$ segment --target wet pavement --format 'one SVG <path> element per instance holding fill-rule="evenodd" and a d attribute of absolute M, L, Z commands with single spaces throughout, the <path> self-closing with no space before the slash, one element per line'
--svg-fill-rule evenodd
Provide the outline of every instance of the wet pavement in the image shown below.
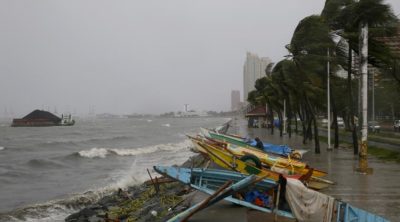
<path fill-rule="evenodd" d="M 355 206 L 376 214 L 380 215 L 392 221 L 400 221 L 400 164 L 393 162 L 386 162 L 378 159 L 373 156 L 368 156 L 368 166 L 373 169 L 373 173 L 370 175 L 361 174 L 355 170 L 358 166 L 358 157 L 353 155 L 352 149 L 345 147 L 341 147 L 332 151 L 327 151 L 327 144 L 321 142 L 321 154 L 315 154 L 313 141 L 306 145 L 302 145 L 302 137 L 292 134 L 292 138 L 289 139 L 288 135 L 284 135 L 283 138 L 279 137 L 279 131 L 275 130 L 274 135 L 270 135 L 270 131 L 266 129 L 253 128 L 247 129 L 245 120 L 238 120 L 233 122 L 233 131 L 237 132 L 241 135 L 248 135 L 252 137 L 258 136 L 265 142 L 280 144 L 286 144 L 294 148 L 306 149 L 310 151 L 304 155 L 303 160 L 313 167 L 328 172 L 327 178 L 337 183 L 321 191 L 322 192 L 349 203 Z"/>

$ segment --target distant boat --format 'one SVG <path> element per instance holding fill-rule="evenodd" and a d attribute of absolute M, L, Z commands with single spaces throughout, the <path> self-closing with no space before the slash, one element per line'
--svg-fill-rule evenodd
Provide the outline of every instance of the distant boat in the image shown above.
<path fill-rule="evenodd" d="M 71 114 L 65 115 L 63 114 L 61 118 L 61 120 L 60 125 L 63 126 L 71 126 L 75 124 L 75 120 L 73 120 Z"/>
<path fill-rule="evenodd" d="M 56 126 L 71 126 L 75 124 L 75 122 L 72 118 L 70 114 L 68 115 L 62 115 L 62 117 L 61 118 L 47 111 L 39 110 L 35 110 L 30 113 L 24 117 L 20 119 L 13 119 L 11 127 L 35 127 Z"/>

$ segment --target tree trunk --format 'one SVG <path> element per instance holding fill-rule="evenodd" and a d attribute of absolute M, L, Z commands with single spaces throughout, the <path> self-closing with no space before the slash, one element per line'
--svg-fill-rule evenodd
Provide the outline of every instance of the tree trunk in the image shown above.
<path fill-rule="evenodd" d="M 318 154 L 320 153 L 320 145 L 318 131 L 318 127 L 317 122 L 314 114 L 312 117 L 314 124 L 314 131 L 315 147 L 315 153 Z"/>
<path fill-rule="evenodd" d="M 314 135 L 315 149 L 315 153 L 318 154 L 320 153 L 320 145 L 319 141 L 318 128 L 315 114 L 314 110 L 309 101 L 307 97 L 304 94 L 305 98 L 306 104 L 309 112 L 308 112 L 310 116 L 310 125 L 312 120 L 313 124 L 314 124 Z"/>
<path fill-rule="evenodd" d="M 334 140 L 334 148 L 338 148 L 339 146 L 339 134 L 337 118 L 338 117 L 337 112 L 336 102 L 333 94 L 332 93 L 332 88 L 330 89 L 331 93 L 331 101 L 332 107 L 333 119 L 334 133 L 335 131 Z"/>
<path fill-rule="evenodd" d="M 288 127 L 287 131 L 288 129 L 288 135 L 290 139 L 291 137 L 291 132 L 292 134 L 291 130 L 292 132 L 291 127 L 291 123 L 292 121 L 291 114 L 289 114 L 288 121 L 288 125 L 287 129 Z"/>
<path fill-rule="evenodd" d="M 307 112 L 307 116 L 306 114 L 307 118 L 307 139 L 310 141 L 312 141 L 312 117 L 310 113 L 311 112 Z"/>
<path fill-rule="evenodd" d="M 306 132 L 305 117 L 304 112 L 302 112 L 303 108 L 304 107 L 300 106 L 298 112 L 299 117 L 301 122 L 302 127 L 303 141 L 303 145 L 307 144 L 306 143 Z"/>
<path fill-rule="evenodd" d="M 354 155 L 357 155 L 358 153 L 358 142 L 357 129 L 354 118 L 355 114 L 353 97 L 352 82 L 351 78 L 352 70 L 352 51 L 351 42 L 349 41 L 348 61 L 348 74 L 347 79 L 349 98 L 350 118 L 350 128 L 352 132 L 353 145 L 353 149 Z"/>
<path fill-rule="evenodd" d="M 291 137 L 291 126 L 292 112 L 290 100 L 288 97 L 287 101 L 288 101 L 287 111 L 288 110 L 287 121 L 288 125 L 287 123 L 287 132 L 290 139 Z"/>
<path fill-rule="evenodd" d="M 279 124 L 280 137 L 283 137 L 283 124 L 282 120 L 283 120 L 282 116 L 282 112 L 278 112 Z"/>
<path fill-rule="evenodd" d="M 271 126 L 271 130 L 270 132 L 272 136 L 274 133 L 274 118 L 272 106 L 269 104 L 267 105 L 270 107 L 269 116 Z"/>

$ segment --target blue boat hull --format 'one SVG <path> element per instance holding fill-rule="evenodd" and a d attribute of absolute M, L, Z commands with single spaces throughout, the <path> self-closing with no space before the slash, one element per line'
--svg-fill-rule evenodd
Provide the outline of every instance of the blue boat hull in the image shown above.
<path fill-rule="evenodd" d="M 230 180 L 235 183 L 249 176 L 247 175 L 231 171 L 212 169 L 191 168 L 170 167 L 158 166 L 154 166 L 155 171 L 159 173 L 167 176 L 173 179 L 175 179 L 196 189 L 208 194 L 212 194 L 221 186 L 227 181 Z M 235 198 L 231 196 L 227 196 L 229 197 L 223 198 L 227 201 L 250 208 L 261 211 L 269 213 L 276 212 L 278 215 L 289 218 L 294 218 L 294 216 L 289 212 L 279 210 L 275 211 L 272 209 L 267 208 L 258 206 L 254 204 Z M 278 184 L 274 180 L 264 179 L 256 184 L 257 189 L 263 190 L 276 189 Z"/>

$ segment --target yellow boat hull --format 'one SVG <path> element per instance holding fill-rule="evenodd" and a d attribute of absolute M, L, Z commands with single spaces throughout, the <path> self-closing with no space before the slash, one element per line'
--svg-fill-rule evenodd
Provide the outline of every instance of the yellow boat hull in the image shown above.
<path fill-rule="evenodd" d="M 235 154 L 230 153 L 222 148 L 216 147 L 205 143 L 200 140 L 194 138 L 190 138 L 198 151 L 205 154 L 215 163 L 221 167 L 228 169 L 246 174 L 253 174 L 261 177 L 265 177 L 274 181 L 278 181 L 280 173 L 288 175 L 287 173 L 283 172 L 278 173 L 270 170 L 264 169 L 260 169 L 254 166 L 250 165 L 243 161 L 237 158 Z M 308 183 L 308 187 L 317 190 L 322 189 L 328 187 L 330 183 L 325 181 L 321 180 L 312 177 Z M 303 174 L 298 175 L 305 175 L 309 169 L 304 169 L 306 172 Z"/>

